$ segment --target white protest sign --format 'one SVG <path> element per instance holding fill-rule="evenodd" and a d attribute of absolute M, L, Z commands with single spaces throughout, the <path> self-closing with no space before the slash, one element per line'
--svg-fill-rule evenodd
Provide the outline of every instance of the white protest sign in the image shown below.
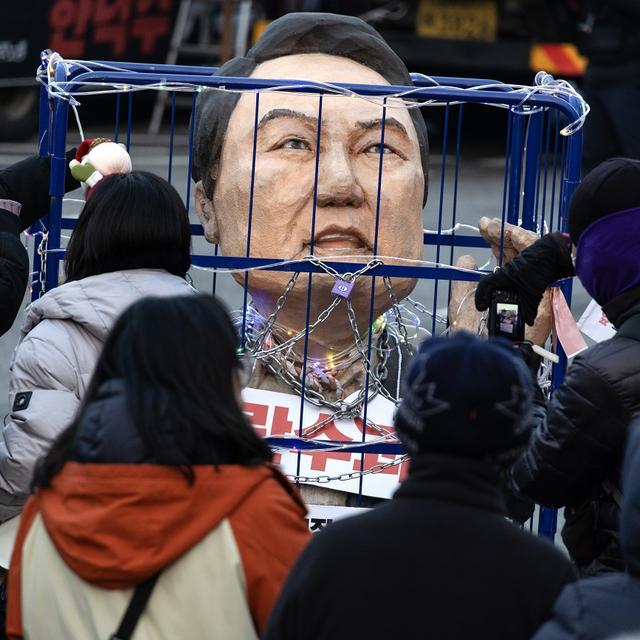
<path fill-rule="evenodd" d="M 371 509 L 366 508 L 316 505 L 308 505 L 308 514 L 306 519 L 310 532 L 315 533 L 323 529 L 328 525 L 335 521 L 365 513 Z"/>
<path fill-rule="evenodd" d="M 298 396 L 277 392 L 248 388 L 243 391 L 244 411 L 258 433 L 263 437 L 272 436 L 283 437 L 299 435 L 301 425 L 303 430 L 329 417 L 332 413 L 329 409 L 318 407 L 305 401 L 303 409 L 302 422 L 300 418 L 301 401 Z M 360 471 L 363 454 L 337 451 L 306 452 L 306 451 L 277 453 L 275 459 L 285 474 L 312 477 L 333 476 Z M 368 496 L 383 498 L 390 498 L 407 471 L 408 460 L 374 473 L 363 476 L 362 493 Z M 361 417 L 331 421 L 319 431 L 313 434 L 313 439 L 360 443 L 363 437 L 363 421 Z M 367 419 L 389 432 L 393 432 L 393 415 L 395 408 L 393 403 L 379 395 L 368 402 Z M 402 455 L 365 454 L 361 467 L 365 471 L 377 466 L 401 460 Z M 333 480 L 318 486 L 353 493 L 359 493 L 360 478 L 348 480 Z M 366 431 L 365 442 L 380 440 L 380 434 L 369 427 Z"/>
<path fill-rule="evenodd" d="M 592 339 L 597 342 L 601 342 L 614 336 L 616 332 L 615 328 L 609 321 L 601 308 L 595 300 L 592 300 L 578 321 L 578 326 L 583 333 Z"/>

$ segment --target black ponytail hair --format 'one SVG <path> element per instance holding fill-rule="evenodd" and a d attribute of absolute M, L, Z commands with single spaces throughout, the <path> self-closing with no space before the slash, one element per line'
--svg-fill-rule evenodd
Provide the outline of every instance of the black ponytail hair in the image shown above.
<path fill-rule="evenodd" d="M 103 384 L 112 379 L 123 380 L 129 413 L 151 459 L 157 464 L 181 467 L 191 479 L 190 464 L 237 464 L 249 466 L 271 461 L 271 450 L 249 423 L 238 400 L 239 391 L 236 373 L 239 366 L 237 334 L 224 306 L 211 295 L 190 295 L 171 298 L 146 298 L 129 307 L 116 322 L 107 340 L 78 414 L 73 422 L 58 438 L 47 455 L 40 461 L 34 476 L 34 488 L 49 486 L 52 478 L 71 457 L 76 432 L 86 410 Z"/>

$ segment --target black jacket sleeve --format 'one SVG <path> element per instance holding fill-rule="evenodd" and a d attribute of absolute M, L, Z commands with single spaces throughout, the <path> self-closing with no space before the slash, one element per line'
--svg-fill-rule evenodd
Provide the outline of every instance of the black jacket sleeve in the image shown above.
<path fill-rule="evenodd" d="M 0 336 L 4 335 L 11 327 L 20 308 L 28 282 L 29 262 L 27 251 L 20 241 L 19 232 L 20 221 L 18 217 L 10 212 L 0 209 Z"/>
<path fill-rule="evenodd" d="M 564 382 L 554 393 L 546 409 L 538 402 L 533 416 L 534 428 L 528 447 L 510 469 L 510 480 L 515 490 L 541 504 L 556 507 L 576 504 L 590 493 L 593 487 L 609 476 L 623 450 L 626 430 L 630 415 L 610 381 L 587 360 L 578 356 L 569 369 Z"/>
<path fill-rule="evenodd" d="M 20 217 L 20 231 L 24 230 L 48 212 L 50 203 L 49 190 L 51 157 L 32 155 L 0 171 L 0 198 L 13 200 L 19 202 L 22 206 Z M 68 164 L 75 156 L 75 147 L 66 153 L 65 168 L 65 193 L 79 187 L 79 183 L 71 175 Z"/>
<path fill-rule="evenodd" d="M 16 200 L 22 207 L 19 217 L 10 212 L 0 209 L 0 336 L 7 332 L 11 327 L 19 310 L 28 283 L 29 267 L 28 253 L 20 241 L 19 233 L 48 212 L 49 203 L 50 157 L 31 156 L 0 171 L 0 199 Z M 68 162 L 75 157 L 75 148 L 67 152 L 66 158 L 65 191 L 77 188 L 80 184 L 73 179 L 68 168 Z"/>

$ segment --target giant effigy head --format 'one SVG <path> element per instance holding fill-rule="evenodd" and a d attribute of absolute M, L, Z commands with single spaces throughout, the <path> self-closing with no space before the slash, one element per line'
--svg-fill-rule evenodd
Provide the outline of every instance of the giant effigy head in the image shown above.
<path fill-rule="evenodd" d="M 428 142 L 425 123 L 418 109 L 408 109 L 400 100 L 389 100 L 386 108 L 381 189 L 379 178 L 383 110 L 381 101 L 349 96 L 324 96 L 320 115 L 318 94 L 266 91 L 259 93 L 256 120 L 256 94 L 212 90 L 199 95 L 197 105 L 193 176 L 196 181 L 196 207 L 208 241 L 219 244 L 223 255 L 246 256 L 250 207 L 251 211 L 250 257 L 300 259 L 310 254 L 317 158 L 317 201 L 313 253 L 321 259 L 365 263 L 374 253 L 377 206 L 380 208 L 376 255 L 418 259 L 422 258 L 422 211 L 427 195 Z M 358 18 L 328 14 L 301 13 L 284 16 L 269 25 L 255 46 L 244 57 L 231 60 L 219 70 L 219 75 L 339 83 L 412 85 L 406 66 L 373 28 Z M 253 271 L 247 285 L 259 312 L 268 315 L 291 275 L 273 271 Z M 288 299 L 288 308 L 281 314 L 295 330 L 303 327 L 307 288 L 300 281 Z M 314 276 L 312 306 L 318 310 L 325 305 L 334 282 L 330 277 Z M 353 294 L 354 308 L 362 315 L 369 312 L 370 278 L 362 278 Z M 387 293 L 381 285 L 376 292 L 375 317 L 391 307 Z M 394 279 L 393 284 L 399 300 L 409 294 L 416 282 L 410 279 Z M 257 125 L 254 163 L 254 120 Z M 322 122 L 318 147 L 319 114 Z"/>

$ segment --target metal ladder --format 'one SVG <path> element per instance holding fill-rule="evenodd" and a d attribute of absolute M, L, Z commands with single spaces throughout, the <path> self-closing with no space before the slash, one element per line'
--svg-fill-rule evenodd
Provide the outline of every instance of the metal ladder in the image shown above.
<path fill-rule="evenodd" d="M 251 22 L 252 0 L 181 0 L 166 58 L 164 64 L 175 65 L 180 57 L 195 57 L 206 60 L 208 66 L 220 65 L 233 56 L 240 56 L 245 53 Z M 159 91 L 152 113 L 148 129 L 149 134 L 157 134 L 160 129 L 167 101 L 167 94 Z M 221 8 L 223 17 L 222 38 L 218 43 L 211 40 L 211 27 L 213 12 L 217 5 Z M 186 42 L 196 27 L 198 31 L 198 37 L 195 43 Z"/>

